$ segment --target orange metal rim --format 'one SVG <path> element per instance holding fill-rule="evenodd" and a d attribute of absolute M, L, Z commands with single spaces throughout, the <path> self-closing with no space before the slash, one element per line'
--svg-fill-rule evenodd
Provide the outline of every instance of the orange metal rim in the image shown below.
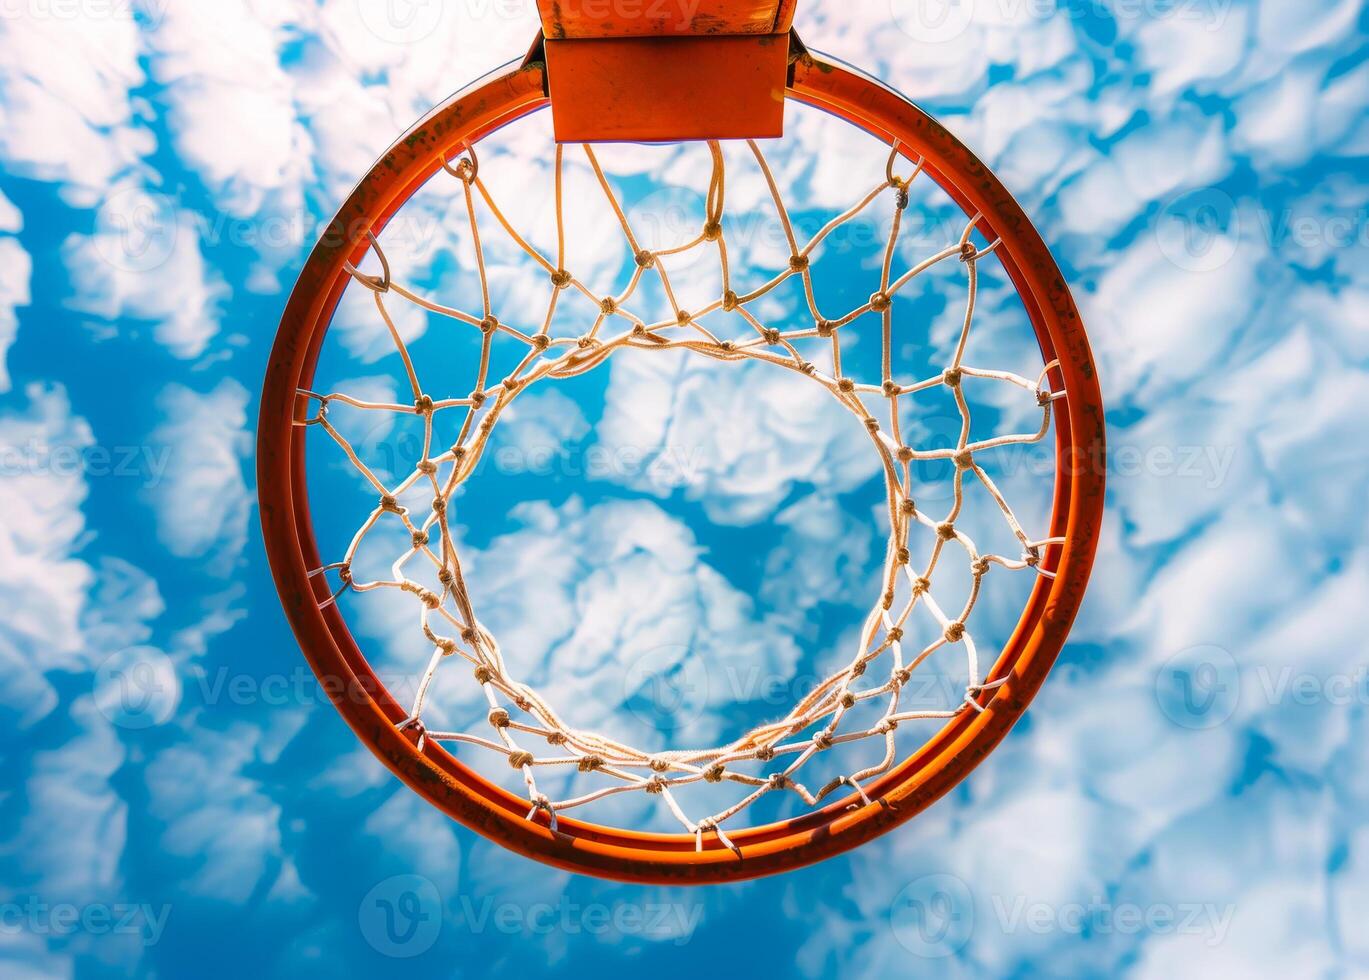
<path fill-rule="evenodd" d="M 863 844 L 908 820 L 952 789 L 991 752 L 1026 709 L 1059 654 L 1081 602 L 1094 559 L 1104 507 L 1104 427 L 1101 395 L 1085 331 L 1065 281 L 1044 243 L 1019 206 L 986 167 L 950 133 L 905 98 L 853 70 L 815 55 L 804 55 L 795 65 L 787 98 L 824 109 L 926 161 L 925 170 L 967 211 L 987 240 L 1003 239 L 997 253 L 1026 307 L 1046 361 L 1061 360 L 1049 383 L 1068 396 L 1055 404 L 1057 472 L 1050 533 L 1067 539 L 1044 556 L 1057 577 L 1040 577 L 990 676 L 1012 675 L 1000 690 L 981 694 L 982 712 L 963 711 L 898 766 L 865 788 L 873 804 L 861 806 L 855 795 L 787 821 L 728 833 L 741 857 L 707 834 L 701 852 L 690 835 L 633 832 L 560 816 L 554 833 L 542 814 L 527 820 L 528 802 L 487 780 L 431 740 L 421 750 L 395 727 L 407 715 L 375 675 L 335 604 L 320 608 L 327 584 L 309 574 L 322 565 L 312 528 L 305 479 L 305 428 L 296 425 L 297 389 L 311 387 L 316 360 L 335 308 L 350 279 L 343 266 L 363 259 L 369 230 L 378 233 L 411 195 L 464 145 L 547 105 L 542 65 L 530 64 L 492 75 L 446 101 L 391 147 L 353 192 L 310 255 L 287 304 L 264 380 L 258 434 L 259 505 L 268 560 L 292 630 L 321 684 L 358 738 L 405 783 L 459 822 L 518 853 L 572 871 L 639 883 L 710 883 L 754 878 L 811 864 Z"/>

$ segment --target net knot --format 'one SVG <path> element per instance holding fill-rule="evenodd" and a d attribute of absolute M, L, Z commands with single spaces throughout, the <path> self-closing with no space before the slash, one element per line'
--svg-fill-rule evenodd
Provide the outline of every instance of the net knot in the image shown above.
<path fill-rule="evenodd" d="M 429 536 L 424 530 L 418 530 L 412 533 L 412 544 L 414 550 L 418 550 L 429 544 Z"/>
<path fill-rule="evenodd" d="M 839 390 L 845 393 L 852 393 L 855 389 L 855 385 L 851 378 L 840 378 L 837 384 Z"/>
<path fill-rule="evenodd" d="M 538 334 L 533 339 L 533 347 L 539 351 L 546 351 L 550 345 L 550 337 L 545 334 Z"/>
<path fill-rule="evenodd" d="M 872 416 L 864 418 L 864 424 L 869 432 L 874 433 L 878 431 L 880 427 L 877 419 Z"/>
<path fill-rule="evenodd" d="M 450 656 L 457 652 L 457 643 L 449 638 L 440 637 L 435 644 L 444 656 Z"/>
<path fill-rule="evenodd" d="M 853 693 L 846 691 L 840 699 L 840 703 L 843 708 L 848 709 L 854 707 L 857 699 Z"/>
<path fill-rule="evenodd" d="M 965 263 L 969 263 L 975 261 L 979 256 L 978 248 L 970 241 L 964 241 L 960 247 L 960 260 Z"/>
<path fill-rule="evenodd" d="M 440 515 L 446 512 L 447 504 L 445 499 L 439 496 L 434 498 L 431 504 L 431 508 L 434 513 Z"/>
<path fill-rule="evenodd" d="M 506 728 L 510 726 L 511 720 L 509 713 L 506 709 L 500 708 L 494 708 L 488 714 L 488 720 L 490 725 L 496 728 Z"/>
<path fill-rule="evenodd" d="M 634 256 L 634 261 L 639 268 L 649 268 L 655 261 L 656 257 L 652 252 L 646 249 L 639 249 Z"/>
<path fill-rule="evenodd" d="M 827 731 L 821 731 L 814 735 L 812 742 L 813 746 L 819 751 L 825 751 L 831 748 L 833 744 L 833 738 L 831 733 Z"/>
<path fill-rule="evenodd" d="M 531 765 L 534 758 L 532 753 L 527 751 L 519 750 L 510 753 L 508 759 L 510 766 L 515 769 L 521 769 Z"/>
<path fill-rule="evenodd" d="M 438 468 L 436 463 L 430 459 L 425 459 L 418 462 L 417 469 L 421 474 L 430 476 L 436 473 Z"/>
<path fill-rule="evenodd" d="M 677 324 L 681 326 L 687 325 L 692 319 L 692 314 L 685 310 L 679 310 L 676 317 Z"/>
<path fill-rule="evenodd" d="M 975 560 L 971 566 L 972 573 L 976 576 L 983 576 L 988 572 L 990 565 L 989 560 L 983 556 Z"/>
<path fill-rule="evenodd" d="M 706 782 L 715 783 L 721 782 L 725 774 L 725 766 L 721 763 L 714 763 L 704 771 L 703 777 Z"/>
<path fill-rule="evenodd" d="M 940 539 L 944 541 L 948 541 L 956 537 L 956 532 L 953 522 L 948 521 L 938 525 L 936 530 Z"/>
<path fill-rule="evenodd" d="M 911 559 L 911 555 L 909 549 L 906 547 L 900 547 L 896 554 L 896 560 L 899 565 L 907 565 Z"/>
<path fill-rule="evenodd" d="M 449 587 L 454 583 L 454 576 L 450 568 L 444 567 L 438 573 L 438 579 L 444 586 Z"/>
<path fill-rule="evenodd" d="M 763 336 L 767 344 L 774 346 L 779 345 L 781 341 L 781 335 L 779 330 L 775 328 L 768 328 L 764 331 Z"/>
<path fill-rule="evenodd" d="M 491 334 L 500 327 L 498 319 L 493 315 L 488 315 L 480 321 L 479 327 L 483 334 Z"/>
<path fill-rule="evenodd" d="M 514 377 L 509 377 L 504 379 L 501 383 L 504 390 L 510 393 L 516 392 L 522 386 L 522 380 Z"/>
<path fill-rule="evenodd" d="M 906 516 L 915 516 L 917 512 L 915 501 L 911 498 L 904 498 L 900 504 L 900 512 Z"/>
<path fill-rule="evenodd" d="M 642 786 L 645 792 L 652 795 L 659 795 L 665 789 L 666 783 L 663 777 L 659 775 L 654 775 Z"/>
<path fill-rule="evenodd" d="M 722 303 L 722 309 L 727 312 L 731 312 L 737 308 L 739 304 L 739 298 L 735 291 L 729 289 L 723 294 Z"/>
<path fill-rule="evenodd" d="M 957 368 L 948 368 L 943 372 L 942 379 L 943 384 L 952 388 L 958 387 L 961 383 L 963 375 L 961 369 Z"/>
<path fill-rule="evenodd" d="M 339 568 L 339 578 L 341 582 L 350 586 L 353 580 L 353 575 L 351 570 L 350 563 L 344 562 Z"/>
<path fill-rule="evenodd" d="M 953 457 L 956 467 L 963 470 L 971 468 L 973 464 L 973 455 L 971 451 L 967 449 L 963 449 L 956 452 Z"/>
<path fill-rule="evenodd" d="M 421 395 L 416 399 L 414 408 L 415 414 L 426 414 L 433 411 L 434 405 L 433 399 L 427 395 Z"/>
<path fill-rule="evenodd" d="M 577 763 L 577 767 L 580 772 L 591 772 L 596 771 L 603 767 L 605 760 L 601 757 L 596 755 L 582 756 Z"/>
<path fill-rule="evenodd" d="M 895 200 L 896 209 L 901 211 L 908 207 L 910 198 L 908 189 L 905 183 L 900 182 Z"/>
<path fill-rule="evenodd" d="M 774 747 L 769 745 L 764 745 L 757 750 L 755 756 L 757 760 L 764 762 L 768 762 L 774 759 Z"/>
<path fill-rule="evenodd" d="M 906 445 L 898 448 L 896 455 L 899 462 L 906 463 L 911 462 L 914 458 L 914 452 L 912 448 Z"/>
<path fill-rule="evenodd" d="M 958 621 L 954 621 L 947 625 L 943 634 L 946 641 L 953 644 L 959 642 L 965 636 L 965 623 Z"/>
<path fill-rule="evenodd" d="M 887 292 L 879 291 L 871 295 L 869 302 L 871 309 L 875 312 L 881 313 L 889 309 L 892 300 Z"/>
<path fill-rule="evenodd" d="M 930 591 L 932 584 L 930 579 L 924 576 L 920 576 L 914 582 L 912 586 L 912 591 L 914 595 L 923 595 Z"/>
<path fill-rule="evenodd" d="M 887 380 L 883 382 L 882 389 L 884 395 L 891 398 L 900 394 L 902 387 L 892 380 Z"/>
<path fill-rule="evenodd" d="M 816 366 L 811 361 L 801 361 L 798 366 L 799 371 L 804 374 L 810 376 L 814 374 L 816 370 Z"/>
<path fill-rule="evenodd" d="M 901 627 L 895 626 L 890 629 L 887 633 L 887 638 L 891 643 L 900 641 L 904 637 L 904 632 Z"/>
<path fill-rule="evenodd" d="M 462 640 L 469 644 L 473 644 L 476 638 L 476 632 L 474 628 L 468 627 L 462 630 L 460 634 Z M 477 668 L 479 669 L 488 670 L 488 668 Z"/>
<path fill-rule="evenodd" d="M 618 305 L 616 300 L 612 297 L 604 297 L 599 303 L 601 311 L 604 315 L 611 315 L 616 312 Z"/>
<path fill-rule="evenodd" d="M 400 510 L 397 500 L 393 495 L 385 494 L 380 499 L 379 505 L 381 510 L 386 512 L 399 514 Z"/>
<path fill-rule="evenodd" d="M 1042 408 L 1049 407 L 1053 400 L 1053 395 L 1049 390 L 1041 389 L 1036 392 L 1036 398 L 1038 406 Z"/>
<path fill-rule="evenodd" d="M 810 265 L 810 260 L 807 255 L 799 254 L 790 256 L 789 263 L 790 272 L 799 273 L 806 271 Z"/>
<path fill-rule="evenodd" d="M 564 269 L 557 269 L 550 273 L 550 279 L 556 289 L 565 289 L 570 283 L 572 279 L 570 272 Z"/>
<path fill-rule="evenodd" d="M 474 181 L 478 173 L 478 164 L 469 158 L 462 158 L 457 164 L 452 172 L 462 181 L 468 184 Z"/>
<path fill-rule="evenodd" d="M 887 734 L 891 733 L 897 729 L 899 722 L 894 719 L 888 718 L 883 720 L 875 727 L 875 731 L 880 734 Z"/>
<path fill-rule="evenodd" d="M 893 590 L 889 590 L 884 592 L 881 598 L 881 605 L 883 609 L 887 610 L 892 607 L 895 599 L 895 594 Z"/>
<path fill-rule="evenodd" d="M 670 763 L 666 760 L 658 757 L 654 757 L 649 760 L 648 764 L 650 769 L 658 773 L 667 771 L 670 767 Z"/>
<path fill-rule="evenodd" d="M 777 790 L 787 788 L 789 784 L 789 777 L 781 772 L 777 772 L 770 775 L 768 779 L 768 788 L 772 790 Z"/>
<path fill-rule="evenodd" d="M 478 409 L 483 406 L 487 399 L 486 393 L 482 391 L 474 391 L 469 397 L 472 407 Z"/>
<path fill-rule="evenodd" d="M 835 327 L 831 320 L 821 319 L 817 321 L 816 327 L 818 335 L 825 338 L 831 337 L 835 331 Z"/>
<path fill-rule="evenodd" d="M 548 733 L 545 737 L 549 745 L 558 746 L 564 744 L 566 740 L 566 736 L 562 733 L 558 731 L 553 731 Z"/>
<path fill-rule="evenodd" d="M 907 667 L 903 667 L 894 670 L 891 675 L 891 681 L 900 686 L 907 684 L 912 675 L 912 669 Z"/>
<path fill-rule="evenodd" d="M 717 240 L 721 237 L 722 229 L 721 223 L 715 220 L 711 220 L 704 225 L 702 233 L 705 240 L 712 242 Z"/>
<path fill-rule="evenodd" d="M 480 665 L 475 668 L 473 672 L 477 682 L 482 685 L 490 683 L 493 678 L 493 672 L 488 666 Z"/>
<path fill-rule="evenodd" d="M 595 345 L 595 340 L 592 336 L 585 335 L 577 339 L 577 347 L 581 350 L 587 350 Z"/>

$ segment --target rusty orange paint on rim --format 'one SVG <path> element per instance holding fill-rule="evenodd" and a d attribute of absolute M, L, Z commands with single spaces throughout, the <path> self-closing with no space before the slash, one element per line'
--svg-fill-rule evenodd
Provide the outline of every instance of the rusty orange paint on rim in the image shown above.
<path fill-rule="evenodd" d="M 630 882 L 707 883 L 752 878 L 804 866 L 856 847 L 910 819 L 960 782 L 995 747 L 1026 709 L 1062 648 L 1083 596 L 1098 541 L 1104 503 L 1102 399 L 1085 331 L 1068 288 L 1050 253 L 1023 211 L 988 169 L 942 126 L 894 91 L 842 65 L 806 54 L 795 64 L 787 98 L 822 108 L 926 161 L 925 170 L 970 214 L 981 214 L 978 229 L 988 240 L 1003 239 L 997 254 L 1023 300 L 1046 361 L 1061 359 L 1048 381 L 1068 396 L 1055 403 L 1057 474 L 1049 536 L 1065 536 L 1065 545 L 1049 547 L 1043 560 L 1057 578 L 1039 577 L 1016 628 L 988 677 L 1012 676 L 1002 689 L 980 694 L 981 712 L 963 711 L 892 770 L 865 786 L 871 806 L 852 796 L 790 820 L 728 833 L 741 858 L 710 833 L 697 853 L 693 835 L 633 832 L 560 816 L 555 834 L 542 813 L 528 821 L 529 801 L 490 782 L 429 739 L 422 751 L 395 727 L 407 714 L 375 675 L 334 603 L 321 609 L 328 584 L 308 574 L 322 565 L 311 524 L 305 477 L 305 428 L 294 424 L 301 408 L 296 389 L 311 387 L 317 357 L 335 307 L 350 278 L 343 266 L 360 262 L 368 247 L 366 232 L 379 232 L 409 197 L 468 141 L 472 143 L 547 104 L 543 67 L 537 62 L 495 74 L 452 97 L 392 146 L 353 192 L 310 255 L 287 305 L 264 380 L 258 435 L 258 488 L 264 540 L 275 581 L 295 636 L 324 688 L 359 739 L 410 787 L 462 824 L 518 853 L 564 869 Z"/>

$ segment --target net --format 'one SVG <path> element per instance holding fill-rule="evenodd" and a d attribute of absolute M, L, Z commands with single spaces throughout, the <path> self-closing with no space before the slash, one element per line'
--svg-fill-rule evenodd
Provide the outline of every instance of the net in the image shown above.
<path fill-rule="evenodd" d="M 1046 385 L 1053 361 L 1035 377 L 966 363 L 984 261 L 1001 243 L 975 241 L 979 215 L 968 216 L 959 234 L 901 272 L 894 271 L 911 188 L 923 175 L 922 161 L 905 162 L 897 144 L 889 148 L 882 179 L 802 242 L 770 163 L 757 142 L 745 144 L 766 189 L 789 256 L 785 266 L 764 281 L 747 285 L 751 271 L 729 258 L 728 165 L 719 143 L 711 142 L 702 213 L 681 242 L 647 249 L 592 147 L 556 147 L 553 164 L 555 249 L 539 250 L 514 226 L 482 177 L 474 146 L 442 168 L 460 187 L 481 297 L 479 309 L 449 307 L 401 283 L 375 234 L 369 241 L 378 272 L 347 267 L 356 285 L 370 292 L 377 319 L 401 359 L 412 403 L 383 403 L 340 392 L 299 391 L 307 407 L 297 424 L 322 430 L 374 491 L 376 499 L 341 558 L 310 573 L 334 583 L 325 605 L 348 593 L 398 590 L 413 599 L 415 630 L 433 651 L 414 688 L 408 715 L 398 727 L 421 748 L 433 741 L 455 751 L 486 751 L 521 775 L 531 821 L 541 813 L 554 829 L 559 815 L 621 794 L 638 793 L 657 799 L 702 848 L 705 833 L 732 848 L 725 826 L 770 793 L 791 793 L 810 808 L 843 789 L 868 806 L 865 785 L 897 765 L 900 726 L 983 710 L 1007 678 L 987 676 L 995 659 L 981 654 L 971 622 L 993 568 L 1052 576 L 1045 555 L 1064 539 L 1031 536 L 982 461 L 996 450 L 1040 443 L 1050 433 L 1053 402 L 1065 396 Z M 456 493 L 473 478 L 501 419 L 514 400 L 542 384 L 584 375 L 624 350 L 686 352 L 723 362 L 759 361 L 792 373 L 796 383 L 819 385 L 863 425 L 883 477 L 888 528 L 880 585 L 848 658 L 812 686 L 785 714 L 720 745 L 648 751 L 569 723 L 548 699 L 515 676 L 496 637 L 480 620 L 470 585 L 480 570 L 466 566 L 453 533 Z M 895 298 L 921 276 L 948 265 L 964 270 L 964 308 L 949 361 L 924 378 L 895 376 Z M 597 293 L 566 264 L 565 153 L 582 153 L 633 257 L 626 283 L 613 293 Z M 822 244 L 844 225 L 882 207 L 890 218 L 871 295 L 862 303 L 834 317 L 822 313 L 813 280 Z M 428 387 L 391 310 L 396 302 L 410 303 L 480 336 L 480 351 L 469 391 L 437 397 Z M 328 416 L 337 404 L 365 412 L 417 416 L 422 425 L 421 449 L 404 474 L 386 482 Z M 539 323 L 507 323 L 493 308 L 484 240 L 491 233 L 503 235 L 543 274 L 548 299 Z M 1034 400 L 1041 424 L 1032 431 L 974 439 L 966 379 L 1005 384 Z M 489 707 L 482 730 L 458 731 L 428 724 L 434 677 L 465 664 Z M 911 445 L 900 416 L 901 401 L 936 388 L 948 394 L 956 406 L 957 436 L 948 448 Z M 959 652 L 967 682 L 957 701 L 931 711 L 903 697 L 915 675 L 946 647 Z M 982 487 L 1019 550 L 1012 556 L 979 547 L 962 520 L 970 487 Z M 692 310 L 680 307 L 669 268 L 701 253 L 716 265 L 722 287 L 711 301 Z M 403 528 L 406 545 L 394 558 L 388 578 L 357 579 L 356 554 L 381 526 L 395 522 Z M 879 379 L 859 378 L 843 361 L 843 340 L 877 321 L 880 353 Z M 914 500 L 914 465 L 946 463 L 951 484 L 945 506 L 930 514 Z M 819 786 L 806 783 L 813 761 L 837 747 L 865 745 L 875 751 Z M 764 300 L 794 283 L 801 291 L 805 322 L 780 328 L 766 321 Z M 692 813 L 682 791 L 698 783 L 733 789 L 732 800 L 720 808 Z M 941 587 L 952 550 L 963 553 L 968 578 L 953 603 Z M 542 790 L 550 772 L 575 774 L 572 792 L 553 797 Z M 456 440 L 439 446 L 434 419 L 456 413 Z M 648 279 L 657 285 L 666 305 L 653 317 L 641 305 Z M 513 371 L 495 378 L 495 349 L 515 351 Z M 563 329 L 573 303 L 590 327 L 572 334 Z M 910 645 L 915 618 L 933 637 Z"/>

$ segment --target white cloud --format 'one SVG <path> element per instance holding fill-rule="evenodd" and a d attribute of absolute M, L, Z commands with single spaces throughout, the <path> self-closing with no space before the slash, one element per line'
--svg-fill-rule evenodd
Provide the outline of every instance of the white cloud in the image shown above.
<path fill-rule="evenodd" d="M 26 306 L 31 302 L 30 282 L 32 265 L 29 255 L 16 238 L 4 235 L 0 240 L 0 394 L 10 389 L 11 381 L 6 361 L 8 351 L 17 337 L 18 327 L 17 307 Z M 9 204 L 1 198 L 0 203 Z"/>
<path fill-rule="evenodd" d="M 155 513 L 159 540 L 177 557 L 212 557 L 216 568 L 226 573 L 236 561 L 244 544 L 250 506 L 243 466 L 250 447 L 247 417 L 248 392 L 237 382 L 227 378 L 210 391 L 202 394 L 173 382 L 157 400 L 164 419 L 150 437 L 153 444 L 168 448 L 171 462 L 164 478 L 146 492 Z"/>
<path fill-rule="evenodd" d="M 154 136 L 134 116 L 129 91 L 146 81 L 140 64 L 138 31 L 129 4 L 110 4 L 104 16 L 7 16 L 0 37 L 0 154 L 12 174 L 58 183 L 61 194 L 71 203 L 89 206 L 105 194 L 112 180 L 154 149 Z"/>
<path fill-rule="evenodd" d="M 63 258 L 76 292 L 66 300 L 69 308 L 104 321 L 107 332 L 126 328 L 121 321 L 151 321 L 154 338 L 178 358 L 194 358 L 202 354 L 219 329 L 219 307 L 229 293 L 219 272 L 207 263 L 201 250 L 199 227 L 193 216 L 159 195 L 128 183 L 101 202 L 92 236 L 71 235 L 63 245 Z"/>

